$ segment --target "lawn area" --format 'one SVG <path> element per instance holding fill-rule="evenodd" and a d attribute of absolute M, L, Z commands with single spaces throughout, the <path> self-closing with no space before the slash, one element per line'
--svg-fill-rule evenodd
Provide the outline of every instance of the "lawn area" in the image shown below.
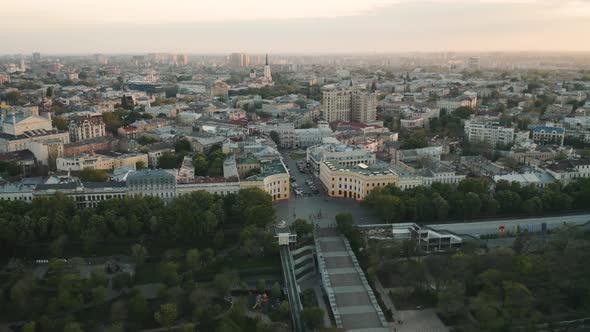
<path fill-rule="evenodd" d="M 291 159 L 296 160 L 302 159 L 306 157 L 306 155 L 305 153 L 297 152 L 292 152 L 288 155 L 290 155 Z"/>

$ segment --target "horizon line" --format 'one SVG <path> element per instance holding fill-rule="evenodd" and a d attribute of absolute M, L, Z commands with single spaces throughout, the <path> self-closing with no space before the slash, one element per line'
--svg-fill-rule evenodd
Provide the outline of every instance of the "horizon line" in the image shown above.
<path fill-rule="evenodd" d="M 0 57 L 30 55 L 34 53 L 40 53 L 49 56 L 84 56 L 101 54 L 102 55 L 137 55 L 160 54 L 195 55 L 224 56 L 234 53 L 239 53 L 257 55 L 273 54 L 282 56 L 295 55 L 352 55 L 375 56 L 391 55 L 414 54 L 436 54 L 447 53 L 470 54 L 491 54 L 495 53 L 516 54 L 530 53 L 535 54 L 590 54 L 590 50 L 483 50 L 479 51 L 471 50 L 453 50 L 439 51 L 435 50 L 425 51 L 388 51 L 384 52 L 376 51 L 357 52 L 353 51 L 285 51 L 278 52 L 260 51 L 228 51 L 192 52 L 173 51 L 138 51 L 114 52 L 110 51 L 104 52 L 94 52 L 90 51 L 78 52 L 46 52 L 36 50 L 25 53 L 21 52 L 11 53 L 1 53 Z"/>

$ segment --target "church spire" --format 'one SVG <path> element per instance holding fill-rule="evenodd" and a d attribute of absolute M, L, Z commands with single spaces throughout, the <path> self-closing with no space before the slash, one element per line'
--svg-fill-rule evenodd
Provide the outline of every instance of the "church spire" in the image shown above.
<path fill-rule="evenodd" d="M 272 78 L 271 69 L 268 63 L 268 54 L 266 54 L 266 60 L 264 68 L 264 78 L 265 78 L 270 82 L 272 82 Z"/>

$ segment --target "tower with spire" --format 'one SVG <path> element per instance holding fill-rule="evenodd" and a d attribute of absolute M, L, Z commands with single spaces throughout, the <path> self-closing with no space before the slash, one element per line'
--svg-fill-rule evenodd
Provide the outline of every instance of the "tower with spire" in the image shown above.
<path fill-rule="evenodd" d="M 268 54 L 266 54 L 264 70 L 264 78 L 266 79 L 270 82 L 272 82 L 272 78 L 271 69 L 269 65 L 268 58 Z"/>

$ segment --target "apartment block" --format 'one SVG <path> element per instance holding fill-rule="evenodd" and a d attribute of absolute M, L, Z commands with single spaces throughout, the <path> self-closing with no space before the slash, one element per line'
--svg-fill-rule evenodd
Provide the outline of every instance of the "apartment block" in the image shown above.
<path fill-rule="evenodd" d="M 487 121 L 489 122 L 478 122 L 466 121 L 464 128 L 467 140 L 470 142 L 475 142 L 486 143 L 493 147 L 501 146 L 505 146 L 513 143 L 515 131 L 513 128 L 509 128 L 502 126 L 497 122 Z"/>
<path fill-rule="evenodd" d="M 343 89 L 341 90 L 327 90 L 323 92 L 322 99 L 322 113 L 325 120 L 329 122 L 340 121 L 365 122 L 371 122 L 376 120 L 377 97 L 375 93 L 371 93 L 360 89 Z"/>

